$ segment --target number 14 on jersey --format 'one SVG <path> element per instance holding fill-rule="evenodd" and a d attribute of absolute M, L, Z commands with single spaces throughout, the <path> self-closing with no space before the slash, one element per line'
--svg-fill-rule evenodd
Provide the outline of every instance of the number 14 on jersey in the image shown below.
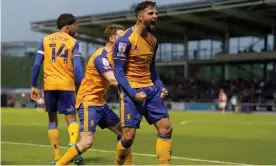
<path fill-rule="evenodd" d="M 52 62 L 54 63 L 56 60 L 56 58 L 60 58 L 59 57 L 64 59 L 64 61 L 65 65 L 68 61 L 68 49 L 65 49 L 65 44 L 62 44 L 56 52 L 56 44 L 53 43 L 49 45 L 52 49 Z M 62 54 L 60 53 L 65 52 Z"/>

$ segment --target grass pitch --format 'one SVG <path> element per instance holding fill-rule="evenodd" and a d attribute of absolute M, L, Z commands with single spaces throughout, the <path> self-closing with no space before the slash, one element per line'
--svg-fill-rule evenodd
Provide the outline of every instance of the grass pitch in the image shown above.
<path fill-rule="evenodd" d="M 171 119 L 174 128 L 173 137 L 173 155 L 171 163 L 175 165 L 179 164 L 184 165 L 212 165 L 217 164 L 221 165 L 226 164 L 250 164 L 263 165 L 265 164 L 276 165 L 276 114 L 235 114 L 229 113 L 223 114 L 219 113 L 191 112 L 170 112 Z M 52 151 L 49 145 L 47 130 L 48 125 L 46 112 L 42 111 L 36 111 L 36 109 L 21 109 L 1 108 L 2 119 L 1 124 L 1 159 L 1 164 L 10 165 L 49 165 L 52 158 Z M 102 130 L 98 128 L 96 133 L 95 142 L 92 148 L 83 154 L 85 163 L 89 165 L 113 165 L 114 161 L 116 144 L 116 136 L 108 130 Z M 138 130 L 135 142 L 132 147 L 133 155 L 133 161 L 135 165 L 157 164 L 157 160 L 155 153 L 156 130 L 153 126 L 149 126 L 146 121 L 142 121 L 141 128 Z M 63 116 L 59 116 L 60 142 L 63 147 L 62 152 L 64 153 L 67 148 L 68 140 L 67 127 Z"/>

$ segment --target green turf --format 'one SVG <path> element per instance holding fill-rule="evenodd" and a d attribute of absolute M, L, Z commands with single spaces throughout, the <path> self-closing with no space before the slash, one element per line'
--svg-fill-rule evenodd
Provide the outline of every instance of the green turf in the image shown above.
<path fill-rule="evenodd" d="M 172 164 L 195 164 L 199 165 L 206 164 L 224 164 L 222 163 L 214 163 L 214 161 L 221 161 L 234 163 L 257 164 L 265 164 L 276 165 L 276 130 L 276 115 L 252 114 L 230 114 L 191 112 L 170 112 L 170 114 L 174 129 L 173 138 L 173 156 L 180 157 L 172 159 Z M 2 108 L 1 112 L 2 118 L 1 124 L 2 126 L 1 133 L 2 131 L 1 155 L 2 159 L 1 164 L 19 164 L 24 165 L 37 164 L 35 165 L 50 164 L 52 157 L 52 149 L 48 147 L 49 143 L 47 135 L 47 114 L 43 111 L 39 112 L 34 109 L 12 109 Z M 108 130 L 102 130 L 98 129 L 96 135 L 95 142 L 91 150 L 84 153 L 85 164 L 93 165 L 113 164 L 115 153 L 116 136 Z M 147 125 L 144 120 L 141 125 L 141 129 L 137 132 L 137 136 L 133 148 L 133 152 L 141 154 L 144 156 L 134 154 L 133 157 L 134 164 L 157 164 L 157 157 L 144 155 L 142 154 L 155 154 L 155 150 L 156 132 L 154 127 Z M 67 146 L 68 142 L 68 136 L 64 118 L 60 116 L 59 126 L 60 130 L 60 138 L 61 146 Z M 44 148 L 37 145 L 46 145 Z M 209 160 L 207 161 L 201 161 L 196 159 Z M 98 151 L 96 150 L 107 150 L 105 151 Z M 64 148 L 61 152 L 65 152 Z"/>

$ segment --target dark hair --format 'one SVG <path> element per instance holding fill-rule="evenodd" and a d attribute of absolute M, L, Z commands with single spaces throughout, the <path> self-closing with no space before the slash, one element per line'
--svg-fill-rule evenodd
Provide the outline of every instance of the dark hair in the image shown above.
<path fill-rule="evenodd" d="M 58 18 L 56 22 L 58 29 L 62 29 L 64 26 L 74 24 L 76 21 L 75 16 L 69 13 L 64 13 L 62 14 L 58 17 Z"/>
<path fill-rule="evenodd" d="M 116 34 L 117 30 L 123 30 L 124 32 L 125 28 L 125 27 L 119 24 L 113 24 L 111 25 L 110 25 L 106 28 L 104 33 L 104 37 L 107 42 L 109 41 L 110 36 Z"/>
<path fill-rule="evenodd" d="M 141 11 L 147 8 L 148 7 L 155 7 L 156 6 L 156 2 L 150 1 L 151 0 L 148 0 L 141 2 L 137 5 L 135 9 L 135 13 L 136 15 Z"/>

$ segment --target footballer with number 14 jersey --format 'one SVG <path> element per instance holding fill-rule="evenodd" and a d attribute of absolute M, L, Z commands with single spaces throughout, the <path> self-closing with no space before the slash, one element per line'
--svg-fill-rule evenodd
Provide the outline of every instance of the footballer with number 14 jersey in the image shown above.
<path fill-rule="evenodd" d="M 32 74 L 32 87 L 31 98 L 36 101 L 40 96 L 40 92 L 36 87 L 40 69 L 43 62 L 44 82 L 44 93 L 46 109 L 49 118 L 48 131 L 49 138 L 54 154 L 54 159 L 51 164 L 55 164 L 61 157 L 59 149 L 59 133 L 57 128 L 58 122 L 57 112 L 65 115 L 65 118 L 68 125 L 68 131 L 70 139 L 69 147 L 73 146 L 77 141 L 79 133 L 79 126 L 76 122 L 75 99 L 75 81 L 79 85 L 83 77 L 83 73 L 80 59 L 81 53 L 81 48 L 80 43 L 74 37 L 77 29 L 75 17 L 72 14 L 66 13 L 60 15 L 57 20 L 57 27 L 61 30 L 43 38 L 34 63 Z M 77 164 L 81 164 L 83 159 L 79 156 L 75 162 Z"/>

